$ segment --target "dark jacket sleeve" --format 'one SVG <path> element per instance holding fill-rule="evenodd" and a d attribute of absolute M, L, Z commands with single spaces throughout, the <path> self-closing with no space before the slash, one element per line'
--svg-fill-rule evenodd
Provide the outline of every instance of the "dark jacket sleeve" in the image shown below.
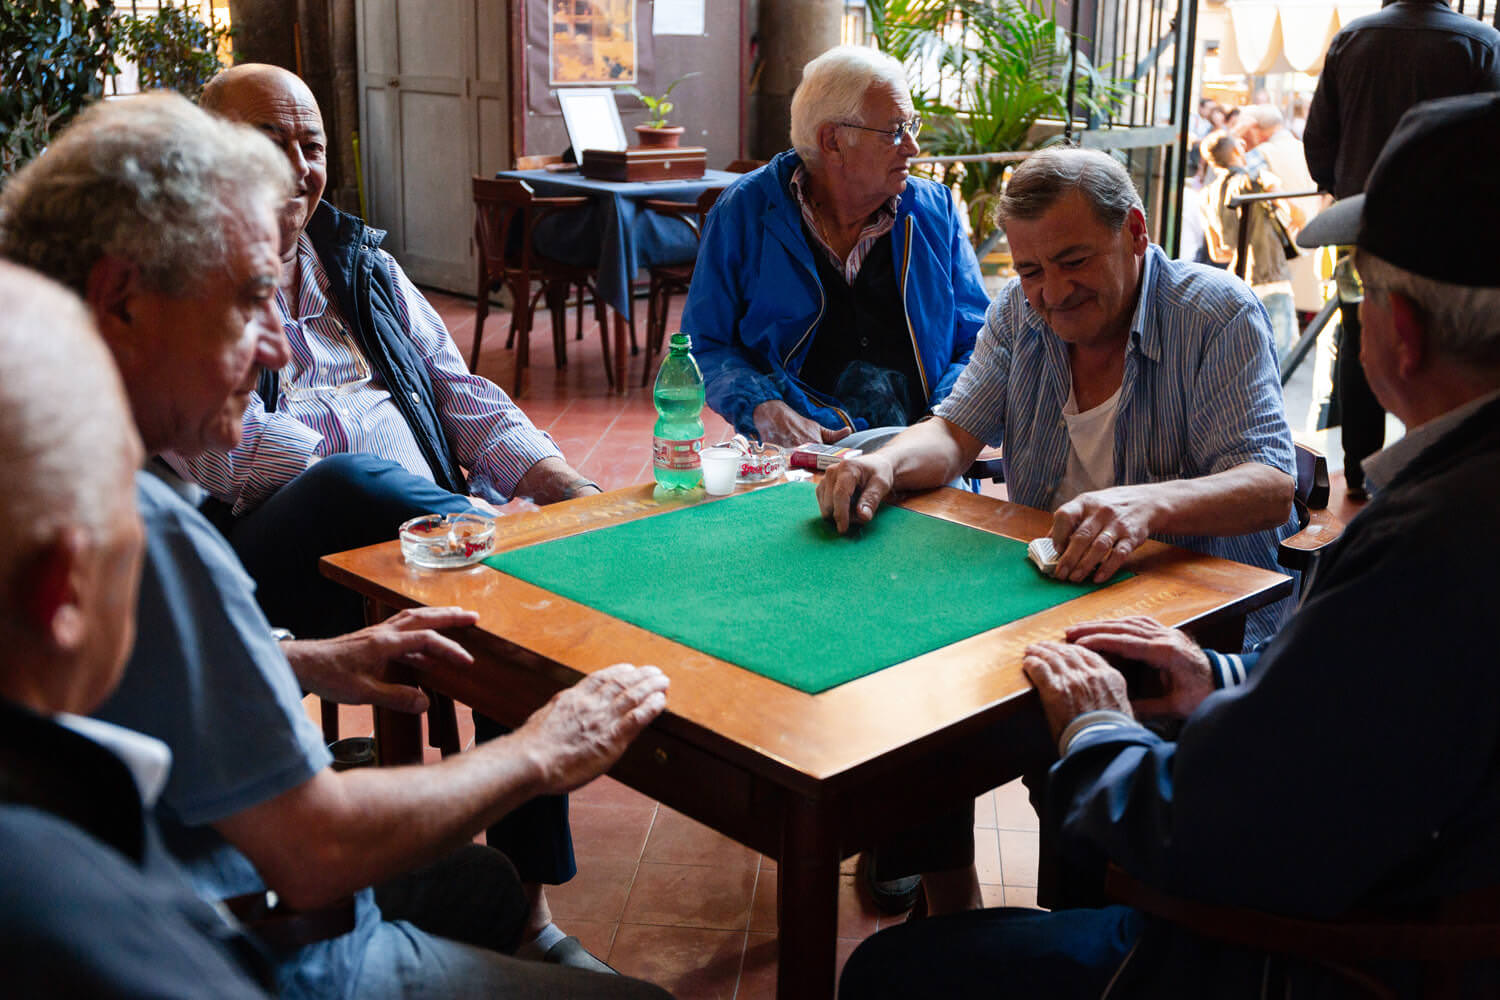
<path fill-rule="evenodd" d="M 1335 192 L 1335 168 L 1340 139 L 1340 123 L 1336 76 L 1340 39 L 1336 37 L 1330 47 L 1311 102 L 1302 138 L 1303 148 L 1309 172 L 1321 191 Z"/>

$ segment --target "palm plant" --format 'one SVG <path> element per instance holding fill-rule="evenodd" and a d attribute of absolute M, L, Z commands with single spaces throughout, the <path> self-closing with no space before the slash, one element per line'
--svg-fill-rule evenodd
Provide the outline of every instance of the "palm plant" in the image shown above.
<path fill-rule="evenodd" d="M 946 156 L 1025 150 L 1033 126 L 1042 119 L 1068 120 L 1067 98 L 1070 34 L 1051 17 L 1035 11 L 1019 0 L 873 0 L 869 8 L 872 30 L 880 48 L 902 62 L 913 85 L 913 101 L 925 122 L 921 142 L 929 155 Z M 1001 239 L 992 210 L 1003 189 L 1006 165 L 998 162 L 944 163 L 940 179 L 947 185 L 957 184 L 968 211 L 977 252 L 981 258 Z M 1108 117 L 1130 92 L 1129 83 L 1104 76 L 1080 53 L 1076 65 L 1075 102 L 1093 121 Z"/>

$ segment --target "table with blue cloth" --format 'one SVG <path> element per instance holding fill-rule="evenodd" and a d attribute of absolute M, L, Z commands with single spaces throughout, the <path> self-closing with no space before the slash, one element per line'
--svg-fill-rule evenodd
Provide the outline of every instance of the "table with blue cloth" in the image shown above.
<path fill-rule="evenodd" d="M 621 390 L 627 383 L 626 336 L 632 313 L 632 283 L 639 270 L 652 265 L 682 263 L 696 257 L 697 237 L 682 220 L 643 209 L 640 203 L 650 198 L 692 203 L 706 189 L 724 187 L 742 175 L 708 169 L 701 178 L 642 182 L 620 182 L 587 178 L 575 171 L 540 170 L 499 171 L 496 177 L 524 180 L 540 197 L 587 196 L 593 200 L 587 211 L 558 213 L 541 221 L 534 236 L 538 251 L 569 264 L 597 269 L 597 293 L 614 314 L 614 344 L 615 386 Z"/>

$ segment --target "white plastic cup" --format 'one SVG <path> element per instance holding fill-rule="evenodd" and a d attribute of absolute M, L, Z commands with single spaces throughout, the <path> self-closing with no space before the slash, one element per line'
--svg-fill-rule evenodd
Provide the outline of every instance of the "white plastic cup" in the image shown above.
<path fill-rule="evenodd" d="M 701 459 L 704 487 L 707 494 L 718 496 L 732 494 L 735 489 L 737 475 L 742 458 L 738 451 L 730 448 L 718 447 L 711 447 L 703 450 L 700 455 Z"/>

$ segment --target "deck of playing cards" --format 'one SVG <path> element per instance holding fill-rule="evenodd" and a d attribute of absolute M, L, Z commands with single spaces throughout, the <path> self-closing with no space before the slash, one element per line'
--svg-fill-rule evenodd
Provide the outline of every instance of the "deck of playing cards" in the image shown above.
<path fill-rule="evenodd" d="M 1027 550 L 1028 557 L 1044 575 L 1051 576 L 1057 565 L 1059 557 L 1052 539 L 1048 536 L 1041 536 L 1028 543 Z"/>

